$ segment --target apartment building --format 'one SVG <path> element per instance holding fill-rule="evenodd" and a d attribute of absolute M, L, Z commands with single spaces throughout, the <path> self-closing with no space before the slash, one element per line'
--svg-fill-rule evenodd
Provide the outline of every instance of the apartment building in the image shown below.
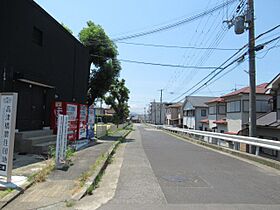
<path fill-rule="evenodd" d="M 170 103 L 169 103 L 151 102 L 150 105 L 148 112 L 149 114 L 149 119 L 150 123 L 154 124 L 159 125 L 165 124 L 166 118 L 166 109 L 169 104 L 170 106 Z"/>

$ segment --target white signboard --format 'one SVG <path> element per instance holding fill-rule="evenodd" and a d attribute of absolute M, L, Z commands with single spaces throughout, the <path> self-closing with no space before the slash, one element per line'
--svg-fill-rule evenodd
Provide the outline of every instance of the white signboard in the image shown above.
<path fill-rule="evenodd" d="M 56 164 L 58 168 L 62 163 L 64 163 L 66 159 L 67 140 L 68 128 L 68 116 L 66 115 L 59 115 L 58 118 L 57 138 L 56 145 Z"/>
<path fill-rule="evenodd" d="M 16 113 L 17 111 L 17 93 L 0 93 L 0 175 L 8 177 L 7 178 L 7 182 L 11 182 L 11 176 L 13 161 L 14 140 L 15 134 Z"/>

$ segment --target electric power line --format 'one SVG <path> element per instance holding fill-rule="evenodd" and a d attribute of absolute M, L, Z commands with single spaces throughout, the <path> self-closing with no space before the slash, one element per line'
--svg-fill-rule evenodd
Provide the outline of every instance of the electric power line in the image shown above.
<path fill-rule="evenodd" d="M 187 49 L 204 50 L 215 50 L 228 51 L 239 50 L 236 48 L 224 48 L 208 47 L 203 47 L 187 46 L 170 45 L 156 44 L 143 43 L 129 42 L 121 42 L 123 41 L 119 42 L 118 43 L 130 45 L 143 46 L 149 47 L 166 48 L 170 48 Z"/>
<path fill-rule="evenodd" d="M 207 15 L 212 14 L 212 13 L 221 9 L 228 5 L 229 5 L 237 1 L 238 0 L 230 0 L 226 2 L 225 2 L 214 7 L 206 11 L 202 12 L 198 14 L 184 19 L 171 24 L 166 25 L 161 27 L 150 30 L 151 31 L 142 32 L 130 35 L 119 37 L 112 39 L 112 40 L 116 42 L 129 39 L 141 37 L 152 34 L 160 32 L 174 28 L 185 24 L 200 18 Z"/>
<path fill-rule="evenodd" d="M 222 64 L 218 67 L 221 68 L 222 69 L 213 76 L 206 82 L 201 86 L 203 86 L 213 79 L 214 78 L 223 71 L 225 70 L 225 67 L 222 68 L 221 67 L 224 65 L 239 53 L 249 45 L 247 44 L 246 44 L 242 47 Z M 219 69 L 215 69 L 211 72 L 201 80 L 197 83 L 191 88 L 189 89 L 185 92 L 179 96 L 172 100 L 172 102 L 180 98 L 187 93 L 196 87 L 206 79 L 216 72 Z M 255 39 L 256 40 L 280 27 L 280 25 L 278 25 L 274 27 L 273 28 L 266 31 L 258 35 Z M 272 42 L 278 40 L 276 39 L 280 39 L 280 37 L 277 37 L 260 45 L 266 45 Z M 232 62 L 230 63 L 231 65 L 235 62 L 239 60 L 240 60 L 240 58 L 245 56 L 247 53 L 247 52 L 240 56 Z M 226 67 L 226 68 L 228 68 L 228 64 Z M 193 94 L 195 91 L 192 93 Z"/>
<path fill-rule="evenodd" d="M 156 63 L 141 61 L 131 60 L 123 59 L 119 59 L 119 61 L 133 63 L 137 64 L 152 65 L 156 66 L 171 67 L 178 68 L 193 69 L 191 68 L 198 69 L 219 69 L 219 67 L 205 66 L 188 66 L 172 64 L 168 64 Z"/>

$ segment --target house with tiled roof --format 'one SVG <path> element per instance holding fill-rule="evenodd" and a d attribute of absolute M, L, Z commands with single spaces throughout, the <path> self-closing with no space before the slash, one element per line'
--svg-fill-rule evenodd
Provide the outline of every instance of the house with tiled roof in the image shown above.
<path fill-rule="evenodd" d="M 172 104 L 166 107 L 166 124 L 178 127 L 182 127 L 183 123 L 183 116 L 182 107 L 182 103 L 175 103 L 177 104 Z"/>
<path fill-rule="evenodd" d="M 269 139 L 276 140 L 280 141 L 280 72 L 271 82 L 267 84 L 266 89 L 266 94 L 272 96 L 270 103 L 271 108 L 270 112 L 266 113 L 262 115 L 257 118 L 257 136 L 263 138 Z M 245 135 L 248 134 L 248 129 L 242 133 Z"/>
<path fill-rule="evenodd" d="M 199 96 L 187 96 L 182 106 L 183 112 L 183 127 L 186 128 L 198 130 L 208 130 L 209 128 L 208 113 L 208 106 L 206 102 L 214 99 L 217 97 Z"/>
<path fill-rule="evenodd" d="M 209 109 L 208 122 L 209 120 L 209 130 L 215 132 L 223 133 L 227 132 L 226 110 L 226 105 L 225 100 L 226 99 L 218 97 L 220 98 L 216 98 L 205 103 L 208 105 Z"/>
<path fill-rule="evenodd" d="M 226 115 L 225 120 L 226 118 L 227 131 L 224 133 L 233 134 L 237 134 L 242 131 L 249 120 L 249 97 L 250 87 L 245 87 L 225 95 L 221 97 L 226 105 Z M 269 99 L 272 99 L 270 95 L 266 94 L 266 88 L 268 84 L 264 83 L 256 86 L 256 113 L 257 117 L 258 117 L 270 111 Z"/>

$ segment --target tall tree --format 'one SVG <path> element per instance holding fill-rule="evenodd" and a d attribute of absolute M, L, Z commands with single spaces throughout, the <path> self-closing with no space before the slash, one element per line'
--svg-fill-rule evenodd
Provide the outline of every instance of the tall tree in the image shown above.
<path fill-rule="evenodd" d="M 69 33 L 73 35 L 73 31 L 66 25 L 62 22 L 61 23 L 61 24 Z"/>
<path fill-rule="evenodd" d="M 116 112 L 115 119 L 117 126 L 120 123 L 124 122 L 129 115 L 129 108 L 128 103 L 130 90 L 125 86 L 125 81 L 124 79 L 120 80 L 116 79 L 112 85 L 111 84 L 110 89 L 107 96 L 103 97 L 105 98 L 105 102 L 106 104 L 111 106 L 115 111 Z"/>
<path fill-rule="evenodd" d="M 92 104 L 96 98 L 100 98 L 104 96 L 109 90 L 110 86 L 119 75 L 121 68 L 119 61 L 117 59 L 118 52 L 116 46 L 110 39 L 106 34 L 102 27 L 93 23 L 92 21 L 87 21 L 87 27 L 83 28 L 79 34 L 79 39 L 85 46 L 89 48 L 90 56 L 89 63 L 94 65 L 90 72 L 88 97 L 89 104 Z"/>

